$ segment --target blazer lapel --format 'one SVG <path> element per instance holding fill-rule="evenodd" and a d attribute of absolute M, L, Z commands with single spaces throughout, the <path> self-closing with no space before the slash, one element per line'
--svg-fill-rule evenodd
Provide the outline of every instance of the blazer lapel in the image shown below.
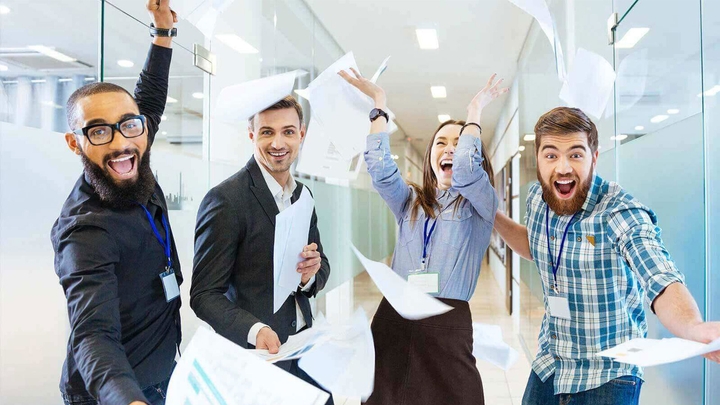
<path fill-rule="evenodd" d="M 263 177 L 257 162 L 256 161 L 253 156 L 248 162 L 246 166 L 250 174 L 254 184 L 250 187 L 257 200 L 274 227 L 275 225 L 275 218 L 279 211 L 276 203 Z"/>

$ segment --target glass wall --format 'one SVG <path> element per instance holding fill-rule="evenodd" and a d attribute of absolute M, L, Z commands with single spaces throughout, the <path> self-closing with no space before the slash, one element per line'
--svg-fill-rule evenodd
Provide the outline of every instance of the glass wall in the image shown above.
<path fill-rule="evenodd" d="M 0 15 L 0 80 L 0 262 L 0 391 L 3 403 L 32 404 L 59 404 L 58 384 L 69 332 L 64 295 L 54 271 L 49 231 L 82 169 L 78 157 L 68 150 L 63 137 L 67 129 L 64 104 L 71 93 L 84 84 L 99 80 L 115 83 L 132 92 L 150 46 L 149 19 L 143 0 L 80 0 L 71 2 L 2 0 L 10 12 Z M 233 2 L 220 16 L 211 36 L 184 19 L 177 24 L 179 36 L 175 38 L 166 111 L 152 151 L 152 168 L 165 193 L 184 276 L 182 317 L 186 345 L 200 322 L 190 308 L 188 298 L 192 267 L 195 220 L 199 203 L 209 189 L 245 166 L 253 151 L 245 125 L 229 125 L 215 119 L 212 111 L 221 90 L 227 86 L 301 68 L 310 74 L 298 80 L 295 88 L 304 89 L 318 74 L 345 53 L 302 0 L 253 0 Z M 316 310 L 332 314 L 341 304 L 352 308 L 352 303 L 338 299 L 353 294 L 350 280 L 362 270 L 349 251 L 350 241 L 370 257 L 378 260 L 390 256 L 395 238 L 394 219 L 370 184 L 364 168 L 356 181 L 335 182 L 296 174 L 314 193 L 320 233 L 332 267 L 331 277 L 316 304 Z M 195 44 L 210 50 L 217 58 L 215 75 L 209 75 L 193 65 Z M 393 136 L 392 146 L 406 175 L 418 177 L 417 171 L 405 160 L 405 137 L 401 130 Z M 251 46 L 242 50 L 220 40 L 218 36 L 236 36 Z M 303 100 L 307 124 L 313 112 Z"/>
<path fill-rule="evenodd" d="M 602 118 L 593 117 L 600 131 L 600 156 L 597 169 L 603 179 L 615 181 L 657 213 L 664 241 L 674 260 L 685 275 L 687 285 L 707 319 L 720 320 L 719 280 L 720 200 L 717 183 L 720 166 L 720 126 L 716 121 L 719 112 L 715 96 L 720 88 L 720 37 L 717 1 L 644 0 L 586 1 L 557 0 L 548 2 L 557 27 L 567 66 L 572 67 L 574 54 L 579 47 L 597 53 L 613 65 L 617 75 L 614 93 Z M 534 22 L 520 58 L 519 74 L 515 85 L 519 92 L 517 105 L 505 108 L 517 108 L 520 119 L 520 184 L 521 214 L 515 218 L 522 223 L 524 216 L 524 204 L 529 186 L 537 180 L 534 144 L 531 136 L 535 122 L 541 114 L 564 102 L 559 99 L 560 83 L 557 79 L 555 60 L 549 42 Z M 641 404 L 713 404 L 720 401 L 720 370 L 716 364 L 698 358 L 665 366 L 647 368 Z M 519 316 L 519 332 L 530 359 L 534 358 L 542 315 L 542 291 L 536 265 L 522 260 L 520 275 L 521 310 Z M 649 338 L 663 338 L 671 336 L 654 315 L 649 315 Z M 613 11 L 617 13 L 619 22 L 615 30 L 615 45 L 608 45 L 607 21 Z M 622 39 L 632 36 L 638 32 L 645 32 L 634 42 Z"/>

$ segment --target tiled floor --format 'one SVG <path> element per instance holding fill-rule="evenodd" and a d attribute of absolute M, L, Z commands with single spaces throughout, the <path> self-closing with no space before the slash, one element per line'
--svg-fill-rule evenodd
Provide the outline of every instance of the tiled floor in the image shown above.
<path fill-rule="evenodd" d="M 502 327 L 504 340 L 519 352 L 519 360 L 506 372 L 489 363 L 478 361 L 477 366 L 481 375 L 485 392 L 485 403 L 489 405 L 520 405 L 530 371 L 530 365 L 521 346 L 519 338 L 519 330 L 513 326 L 512 318 L 507 313 L 504 296 L 492 274 L 488 269 L 484 268 L 481 274 L 476 291 L 470 302 L 474 322 L 500 325 Z M 354 279 L 354 298 L 356 305 L 362 306 L 368 315 L 372 316 L 375 312 L 382 296 L 365 272 Z M 336 397 L 335 402 L 339 405 L 357 405 L 361 402 L 357 399 L 340 398 Z"/>

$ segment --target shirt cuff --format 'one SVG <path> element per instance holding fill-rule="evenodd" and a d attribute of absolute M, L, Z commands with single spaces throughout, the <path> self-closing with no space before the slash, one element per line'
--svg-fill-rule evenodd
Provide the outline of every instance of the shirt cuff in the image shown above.
<path fill-rule="evenodd" d="M 268 327 L 269 326 L 263 323 L 259 322 L 252 326 L 248 334 L 248 342 L 250 345 L 257 346 L 257 335 L 262 328 L 264 327 Z"/>
<path fill-rule="evenodd" d="M 315 274 L 308 282 L 304 287 L 300 285 L 299 287 L 300 287 L 302 292 L 309 292 L 311 289 L 315 281 Z"/>
<path fill-rule="evenodd" d="M 99 394 L 98 392 L 99 398 L 103 405 L 127 405 L 135 401 L 148 402 L 138 384 L 133 378 L 125 377 L 117 377 L 108 381 L 100 387 Z"/>

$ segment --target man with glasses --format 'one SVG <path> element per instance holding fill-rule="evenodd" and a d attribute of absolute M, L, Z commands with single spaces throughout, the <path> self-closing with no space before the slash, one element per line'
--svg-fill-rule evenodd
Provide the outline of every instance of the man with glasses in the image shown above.
<path fill-rule="evenodd" d="M 67 104 L 67 117 L 71 131 L 64 135 L 69 148 L 81 158 L 85 169 L 65 203 L 52 231 L 51 238 L 55 252 L 55 269 L 66 296 L 71 329 L 60 387 L 65 404 L 88 404 L 118 405 L 163 404 L 178 345 L 181 339 L 179 285 L 182 280 L 177 252 L 169 224 L 164 195 L 150 169 L 150 149 L 159 125 L 166 101 L 175 15 L 169 8 L 169 0 L 148 0 L 147 7 L 153 22 L 151 29 L 153 42 L 135 90 L 135 100 L 124 88 L 108 83 L 93 83 L 79 89 L 72 94 Z"/>

